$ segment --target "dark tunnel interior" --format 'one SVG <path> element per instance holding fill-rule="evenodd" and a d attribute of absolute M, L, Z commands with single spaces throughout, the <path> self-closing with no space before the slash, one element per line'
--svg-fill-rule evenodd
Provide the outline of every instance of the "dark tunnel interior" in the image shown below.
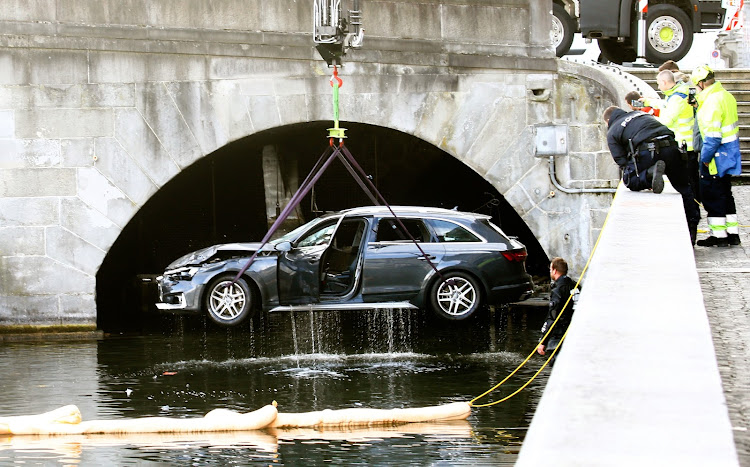
<path fill-rule="evenodd" d="M 197 161 L 161 188 L 134 216 L 109 251 L 96 277 L 97 289 L 98 328 L 106 332 L 131 332 L 158 328 L 164 320 L 155 309 L 156 289 L 152 280 L 178 257 L 196 249 L 220 243 L 260 240 L 267 230 L 262 154 L 263 146 L 275 144 L 281 157 L 298 159 L 299 180 L 303 180 L 326 148 L 328 122 L 315 122 L 276 128 L 238 140 Z M 517 236 L 528 248 L 527 271 L 533 275 L 547 276 L 548 259 L 535 237 L 520 217 L 491 184 L 461 162 L 433 145 L 417 138 L 391 129 L 362 124 L 342 123 L 347 130 L 346 146 L 391 205 L 424 205 L 491 214 L 495 222 L 509 235 Z M 339 161 L 334 161 L 315 186 L 314 195 L 310 194 L 302 201 L 301 207 L 305 221 L 315 218 L 312 201 L 319 211 L 333 211 L 372 203 Z"/>

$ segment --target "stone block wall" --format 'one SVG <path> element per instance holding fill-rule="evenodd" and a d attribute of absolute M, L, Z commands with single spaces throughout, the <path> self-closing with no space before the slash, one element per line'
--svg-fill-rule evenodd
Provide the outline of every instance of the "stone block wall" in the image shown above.
<path fill-rule="evenodd" d="M 129 221 L 153 194 L 190 164 L 235 140 L 265 129 L 330 118 L 329 70 L 314 51 L 309 33 L 311 1 L 93 1 L 49 0 L 11 6 L 0 13 L 0 154 L 0 324 L 45 324 L 96 323 L 95 277 L 102 260 Z M 489 180 L 523 217 L 549 255 L 568 256 L 574 269 L 583 265 L 611 196 L 553 193 L 547 158 L 534 157 L 534 126 L 552 123 L 569 125 L 569 154 L 556 157 L 558 179 L 569 187 L 613 187 L 618 177 L 605 149 L 599 118 L 604 107 L 617 100 L 618 82 L 604 71 L 556 61 L 548 40 L 549 4 L 528 0 L 438 1 L 365 0 L 366 47 L 350 53 L 342 73 L 346 82 L 341 101 L 341 119 L 393 128 L 432 142 Z M 524 27 L 508 23 L 519 18 L 529 22 Z"/>

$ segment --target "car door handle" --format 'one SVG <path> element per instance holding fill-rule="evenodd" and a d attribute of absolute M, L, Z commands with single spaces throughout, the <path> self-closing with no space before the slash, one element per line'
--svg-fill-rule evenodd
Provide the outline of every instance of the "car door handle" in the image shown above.
<path fill-rule="evenodd" d="M 435 260 L 436 258 L 436 256 L 432 255 L 421 255 L 423 256 L 419 256 L 416 258 L 422 261 L 429 260 Z"/>

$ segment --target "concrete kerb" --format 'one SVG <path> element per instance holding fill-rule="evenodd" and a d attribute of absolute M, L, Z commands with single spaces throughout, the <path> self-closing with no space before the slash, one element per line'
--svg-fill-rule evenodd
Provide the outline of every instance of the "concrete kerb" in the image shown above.
<path fill-rule="evenodd" d="M 544 465 L 553 459 L 556 466 L 659 464 L 737 466 L 738 461 L 712 340 L 680 197 L 669 185 L 663 194 L 630 191 L 620 186 L 598 246 L 584 279 L 585 283 L 565 344 L 551 375 L 519 455 L 517 466 Z"/>

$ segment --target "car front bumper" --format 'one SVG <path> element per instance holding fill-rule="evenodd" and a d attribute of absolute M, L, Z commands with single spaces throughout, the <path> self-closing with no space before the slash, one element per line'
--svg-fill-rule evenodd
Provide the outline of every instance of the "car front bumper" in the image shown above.
<path fill-rule="evenodd" d="M 178 311 L 195 312 L 200 311 L 200 302 L 199 290 L 196 284 L 191 281 L 168 281 L 162 276 L 158 276 L 156 280 L 158 288 L 158 296 L 159 300 L 156 304 L 157 309 L 163 311 Z"/>

